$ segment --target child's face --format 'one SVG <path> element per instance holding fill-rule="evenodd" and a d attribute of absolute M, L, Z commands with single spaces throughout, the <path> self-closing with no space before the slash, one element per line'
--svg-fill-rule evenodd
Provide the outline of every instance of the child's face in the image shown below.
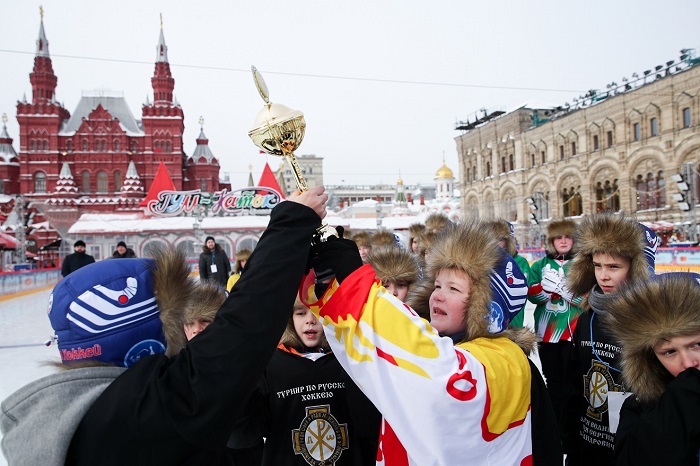
<path fill-rule="evenodd" d="M 692 367 L 700 370 L 700 333 L 688 336 L 682 336 L 674 337 L 667 341 L 663 341 L 657 344 L 654 348 L 655 355 L 664 367 L 675 377 L 685 370 Z"/>
<path fill-rule="evenodd" d="M 558 254 L 564 255 L 570 252 L 573 246 L 574 241 L 571 237 L 564 235 L 553 238 L 553 243 L 554 247 Z"/>
<path fill-rule="evenodd" d="M 358 247 L 359 253 L 362 260 L 365 261 L 367 256 L 371 251 L 372 250 L 371 246 L 370 246 L 363 245 Z"/>
<path fill-rule="evenodd" d="M 624 257 L 611 255 L 601 253 L 597 253 L 592 255 L 592 260 L 594 267 L 596 280 L 605 295 L 617 292 L 622 284 L 627 280 L 631 264 L 630 260 Z"/>
<path fill-rule="evenodd" d="M 307 307 L 295 308 L 293 314 L 293 321 L 295 330 L 302 343 L 306 346 L 312 348 L 319 346 L 323 335 L 323 327 L 314 314 Z"/>
<path fill-rule="evenodd" d="M 430 297 L 429 301 L 431 325 L 442 335 L 453 335 L 465 330 L 464 325 L 464 318 L 472 284 L 469 276 L 461 270 L 451 269 L 441 269 L 437 274 L 435 280 L 435 288 Z"/>
<path fill-rule="evenodd" d="M 414 254 L 418 254 L 419 252 L 420 246 L 418 237 L 413 237 L 411 243 L 411 250 Z"/>
<path fill-rule="evenodd" d="M 196 319 L 195 321 L 184 324 L 184 330 L 186 337 L 188 341 L 190 340 L 203 331 L 211 322 L 211 320 L 205 319 Z"/>
<path fill-rule="evenodd" d="M 409 285 L 406 281 L 385 280 L 382 284 L 386 289 L 401 301 L 405 301 L 409 289 Z"/>

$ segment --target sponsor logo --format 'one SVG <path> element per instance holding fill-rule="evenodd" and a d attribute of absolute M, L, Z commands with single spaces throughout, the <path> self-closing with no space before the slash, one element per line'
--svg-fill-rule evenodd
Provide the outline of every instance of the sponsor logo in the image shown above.
<path fill-rule="evenodd" d="M 507 282 L 510 285 L 520 285 L 524 283 L 524 280 L 516 277 L 515 276 L 513 272 L 513 262 L 509 261 L 508 261 L 506 265 L 505 272 L 506 272 Z"/>
<path fill-rule="evenodd" d="M 124 359 L 124 366 L 129 367 L 134 364 L 143 357 L 165 352 L 165 346 L 160 341 L 149 339 L 140 342 L 131 347 L 127 352 Z"/>
<path fill-rule="evenodd" d="M 102 350 L 101 345 L 96 344 L 89 348 L 85 348 L 80 347 L 68 349 L 61 349 L 61 357 L 63 361 L 71 361 L 87 359 L 94 357 L 100 356 L 102 354 Z"/>
<path fill-rule="evenodd" d="M 308 464 L 314 466 L 333 466 L 341 455 L 343 450 L 347 449 L 349 445 L 347 425 L 338 423 L 335 417 L 331 414 L 329 405 L 306 407 L 306 416 L 302 421 L 299 428 L 292 430 L 293 447 L 295 454 L 302 455 Z"/>

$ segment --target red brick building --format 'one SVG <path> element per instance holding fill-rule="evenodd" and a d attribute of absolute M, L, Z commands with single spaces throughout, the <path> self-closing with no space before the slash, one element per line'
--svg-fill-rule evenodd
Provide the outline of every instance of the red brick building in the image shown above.
<path fill-rule="evenodd" d="M 136 119 L 123 96 L 112 92 L 84 92 L 72 114 L 54 98 L 59 79 L 54 72 L 42 16 L 37 40 L 33 68 L 29 76 L 32 89 L 31 101 L 24 97 L 17 105 L 17 118 L 20 128 L 18 153 L 11 152 L 12 140 L 5 130 L 0 135 L 0 144 L 6 149 L 0 158 L 0 195 L 23 195 L 30 209 L 44 215 L 59 233 L 63 233 L 82 213 L 141 210 L 138 205 L 150 188 L 160 164 L 164 164 L 177 190 L 201 189 L 208 192 L 219 190 L 219 163 L 208 147 L 208 140 L 202 131 L 196 141 L 197 145 L 192 157 L 188 157 L 183 148 L 184 111 L 173 95 L 175 84 L 168 60 L 168 50 L 161 27 L 151 85 L 153 96 L 141 107 L 141 119 Z"/>

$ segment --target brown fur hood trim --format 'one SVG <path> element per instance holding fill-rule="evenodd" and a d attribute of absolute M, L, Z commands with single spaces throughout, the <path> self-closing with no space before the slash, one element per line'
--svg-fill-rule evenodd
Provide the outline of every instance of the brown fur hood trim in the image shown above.
<path fill-rule="evenodd" d="M 549 255 L 554 256 L 558 255 L 553 243 L 554 238 L 561 236 L 568 236 L 574 238 L 576 229 L 576 224 L 574 221 L 567 219 L 562 219 L 560 220 L 554 220 L 548 225 L 547 230 L 546 251 Z M 577 245 L 574 241 L 574 248 L 577 249 Z"/>
<path fill-rule="evenodd" d="M 602 253 L 624 257 L 632 261 L 627 283 L 634 283 L 649 278 L 650 274 L 644 252 L 644 248 L 646 244 L 642 230 L 636 220 L 626 215 L 603 213 L 584 218 L 577 228 L 574 241 L 577 252 L 576 256 L 573 260 L 567 278 L 569 288 L 574 294 L 583 295 L 589 292 L 596 283 L 592 257 L 595 253 Z"/>
<path fill-rule="evenodd" d="M 408 303 L 420 314 L 429 314 L 429 299 L 434 287 L 435 274 L 442 269 L 457 269 L 466 273 L 472 282 L 468 303 L 469 311 L 465 314 L 464 325 L 465 331 L 464 342 L 479 337 L 493 338 L 504 335 L 504 332 L 493 334 L 487 329 L 493 295 L 490 276 L 505 254 L 496 242 L 488 225 L 476 219 L 469 219 L 459 224 L 453 225 L 439 235 L 428 256 L 424 282 L 420 284 L 410 298 Z"/>
<path fill-rule="evenodd" d="M 623 290 L 611 301 L 603 321 L 622 346 L 622 375 L 626 386 L 643 402 L 654 402 L 661 396 L 667 385 L 673 378 L 658 360 L 652 348 L 659 342 L 677 336 L 686 336 L 700 333 L 700 284 L 688 274 L 668 274 L 659 276 L 653 281 L 643 281 Z"/>
<path fill-rule="evenodd" d="M 409 225 L 408 232 L 409 230 L 409 237 L 412 238 L 418 237 L 426 228 L 424 224 L 420 223 L 416 223 Z"/>
<path fill-rule="evenodd" d="M 378 278 L 383 281 L 387 280 L 402 281 L 412 285 L 417 279 L 419 271 L 417 260 L 414 255 L 402 248 L 396 247 L 386 247 L 378 249 L 373 249 L 371 253 L 367 255 L 367 262 L 372 266 L 376 273 Z"/>
<path fill-rule="evenodd" d="M 166 341 L 166 356 L 172 356 L 178 353 L 185 346 L 187 342 L 183 327 L 185 323 L 199 319 L 213 321 L 216 315 L 226 298 L 225 292 L 218 286 L 207 283 L 199 283 L 190 277 L 190 272 L 184 253 L 172 248 L 162 248 L 152 254 L 157 263 L 153 272 L 154 282 L 154 292 L 158 303 L 160 319 L 163 325 L 163 330 Z"/>
<path fill-rule="evenodd" d="M 507 221 L 503 220 L 496 220 L 487 223 L 491 228 L 493 232 L 494 237 L 497 242 L 503 240 L 506 242 L 505 250 L 513 257 L 517 255 L 517 252 L 515 240 L 511 235 L 510 225 Z"/>
<path fill-rule="evenodd" d="M 363 246 L 370 246 L 370 236 L 368 232 L 364 231 L 357 231 L 359 232 L 352 233 L 349 239 L 350 239 L 356 243 L 358 247 Z"/>

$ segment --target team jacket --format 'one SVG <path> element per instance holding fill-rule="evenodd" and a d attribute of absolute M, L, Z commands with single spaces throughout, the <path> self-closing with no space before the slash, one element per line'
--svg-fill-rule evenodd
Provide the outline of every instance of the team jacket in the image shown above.
<path fill-rule="evenodd" d="M 578 306 L 582 301 L 582 297 L 574 297 L 573 302 L 568 301 L 556 294 L 550 295 L 542 290 L 541 284 L 542 278 L 542 270 L 548 266 L 552 269 L 558 271 L 561 276 L 566 276 L 570 262 L 566 262 L 562 268 L 556 260 L 546 256 L 532 265 L 528 278 L 529 290 L 528 299 L 537 306 L 534 312 L 535 330 L 544 343 L 556 343 L 562 340 L 570 340 L 582 311 Z"/>
<path fill-rule="evenodd" d="M 604 466 L 613 464 L 613 450 L 616 436 L 609 431 L 608 393 L 624 391 L 621 375 L 621 348 L 602 327 L 600 315 L 590 310 L 581 315 L 574 336 L 565 382 L 565 401 L 563 410 L 564 438 L 564 451 L 568 456 L 569 465 L 593 464 Z"/>
<path fill-rule="evenodd" d="M 528 360 L 521 348 L 507 338 L 478 338 L 455 346 L 450 338 L 442 337 L 410 308 L 381 287 L 371 266 L 365 265 L 346 278 L 338 288 L 337 281 L 313 310 L 320 315 L 328 340 L 342 366 L 385 417 L 376 464 L 388 466 L 409 466 L 478 464 L 483 465 L 529 465 L 532 459 L 530 400 L 531 375 Z"/>
<path fill-rule="evenodd" d="M 352 413 L 348 403 L 348 392 L 342 368 L 333 353 L 303 355 L 280 344 L 269 364 L 258 389 L 251 402 L 249 413 L 250 423 L 233 434 L 228 446 L 236 447 L 236 437 L 243 438 L 250 436 L 252 428 L 257 431 L 258 442 L 265 438 L 262 465 L 267 466 L 289 465 L 308 466 L 334 465 L 338 466 L 349 465 L 360 466 L 368 464 L 367 459 L 362 459 L 362 441 L 355 426 L 355 420 L 360 423 L 368 421 L 360 412 Z M 376 436 L 368 442 L 376 448 L 377 443 Z M 370 452 L 370 462 L 374 460 L 377 450 Z"/>

